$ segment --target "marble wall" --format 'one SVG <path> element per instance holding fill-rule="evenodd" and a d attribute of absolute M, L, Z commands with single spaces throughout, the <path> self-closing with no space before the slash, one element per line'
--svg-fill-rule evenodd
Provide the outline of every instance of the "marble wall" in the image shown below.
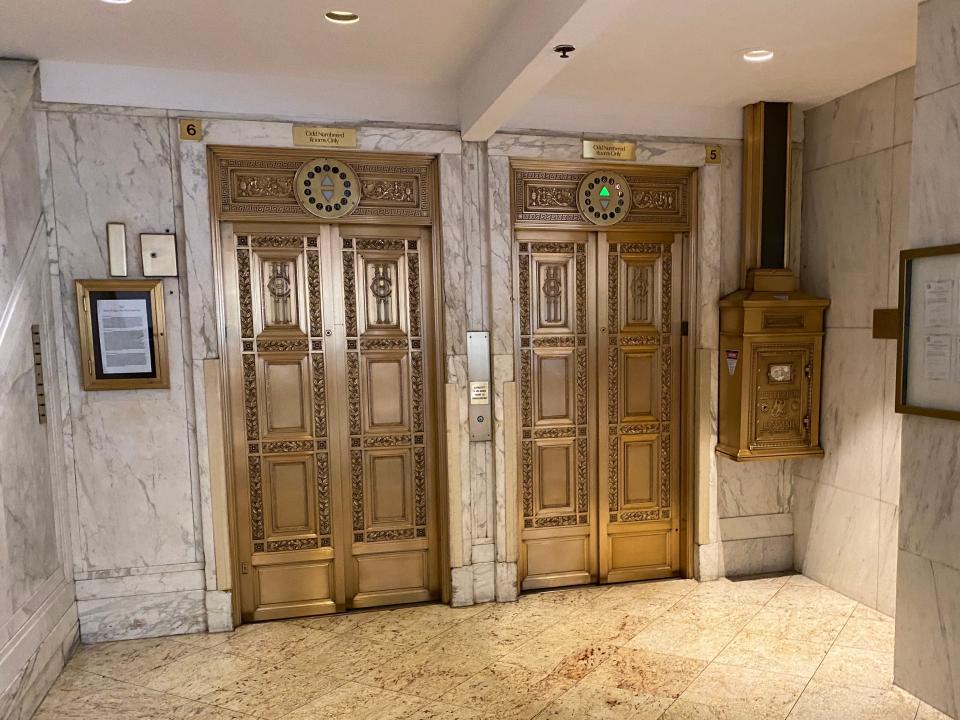
<path fill-rule="evenodd" d="M 723 455 L 718 455 L 716 465 L 716 503 L 718 511 L 717 575 L 723 577 L 736 577 L 789 570 L 794 566 L 793 518 L 790 509 L 791 480 L 784 461 L 738 463 Z M 720 297 L 740 289 L 744 282 L 741 265 L 742 147 L 738 145 L 724 146 L 722 169 L 722 220 L 720 250 Z M 800 143 L 794 142 L 793 153 L 789 256 L 791 269 L 799 274 L 803 149 Z"/>
<path fill-rule="evenodd" d="M 909 68 L 805 113 L 805 148 L 801 277 L 806 291 L 832 300 L 826 316 L 820 435 L 825 457 L 789 463 L 787 471 L 792 478 L 797 570 L 891 616 L 896 608 L 896 547 L 900 485 L 900 417 L 894 413 L 896 341 L 872 339 L 872 309 L 897 307 L 899 252 L 908 242 L 909 189 L 914 71 Z"/>
<path fill-rule="evenodd" d="M 44 180 L 36 140 L 41 119 L 32 112 L 35 66 L 29 63 L 0 61 L 0 436 L 3 445 L 0 454 L 0 694 L 0 718 L 29 718 L 69 657 L 77 641 L 77 615 L 72 578 L 69 524 L 66 511 L 65 447 L 60 383 L 62 354 L 58 309 L 52 301 L 51 265 L 48 256 L 48 226 L 43 211 Z M 46 388 L 46 423 L 39 420 L 36 390 L 32 328 L 39 326 Z"/>
<path fill-rule="evenodd" d="M 900 514 L 898 547 L 895 682 L 952 717 L 960 717 L 960 481 L 960 426 L 956 422 L 905 415 L 902 420 L 902 448 L 900 470 Z M 956 196 L 960 173 L 960 4 L 953 0 L 927 0 L 919 5 L 918 51 L 914 97 L 909 246 L 922 247 L 960 242 L 960 208 Z"/>

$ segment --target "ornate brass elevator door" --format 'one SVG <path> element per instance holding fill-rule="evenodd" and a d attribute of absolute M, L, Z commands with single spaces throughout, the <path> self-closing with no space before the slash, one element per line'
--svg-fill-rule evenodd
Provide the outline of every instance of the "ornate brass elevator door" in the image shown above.
<path fill-rule="evenodd" d="M 680 278 L 680 252 L 673 233 L 537 231 L 517 230 L 520 412 L 521 540 L 520 569 L 523 589 L 668 577 L 679 571 L 679 393 L 680 293 L 674 284 Z"/>
<path fill-rule="evenodd" d="M 430 231 L 418 227 L 372 226 L 224 224 L 221 231 L 231 423 L 242 616 L 249 621 L 334 612 L 344 609 L 436 599 L 440 594 L 439 543 L 434 453 L 432 284 Z"/>

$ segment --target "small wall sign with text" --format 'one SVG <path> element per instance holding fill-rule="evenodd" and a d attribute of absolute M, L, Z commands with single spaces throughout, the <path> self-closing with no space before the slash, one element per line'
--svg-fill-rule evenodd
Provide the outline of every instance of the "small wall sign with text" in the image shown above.
<path fill-rule="evenodd" d="M 722 146 L 718 145 L 705 145 L 705 164 L 720 164 L 722 161 Z"/>
<path fill-rule="evenodd" d="M 193 141 L 198 141 L 202 140 L 203 130 L 203 125 L 202 121 L 198 119 L 183 118 L 179 120 L 179 134 L 180 140 Z"/>
<path fill-rule="evenodd" d="M 315 126 L 293 125 L 293 145 L 303 147 L 350 148 L 357 148 L 357 130 L 352 128 L 323 127 Z"/>
<path fill-rule="evenodd" d="M 634 161 L 636 158 L 636 144 L 632 142 L 603 141 L 583 140 L 583 159 L 595 159 L 629 161 Z"/>
<path fill-rule="evenodd" d="M 727 350 L 725 353 L 726 359 L 726 363 L 729 375 L 733 376 L 735 374 L 739 356 L 739 351 L 735 350 Z"/>

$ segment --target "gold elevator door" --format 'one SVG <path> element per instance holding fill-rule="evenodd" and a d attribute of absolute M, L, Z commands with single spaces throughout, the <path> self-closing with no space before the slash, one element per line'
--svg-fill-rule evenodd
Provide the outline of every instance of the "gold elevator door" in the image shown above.
<path fill-rule="evenodd" d="M 436 486 L 433 344 L 431 243 L 429 229 L 401 226 L 224 224 L 221 232 L 231 430 L 242 618 L 249 621 L 327 613 L 355 608 L 439 599 L 441 585 Z"/>
<path fill-rule="evenodd" d="M 523 589 L 530 589 L 670 577 L 679 572 L 680 554 L 679 480 L 680 374 L 680 236 L 670 233 L 543 231 L 516 231 L 519 348 L 521 536 L 520 575 Z"/>

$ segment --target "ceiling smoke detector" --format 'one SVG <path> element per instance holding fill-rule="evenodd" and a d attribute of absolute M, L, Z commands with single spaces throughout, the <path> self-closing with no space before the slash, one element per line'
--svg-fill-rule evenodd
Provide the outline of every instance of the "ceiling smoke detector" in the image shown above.
<path fill-rule="evenodd" d="M 554 52 L 559 54 L 562 59 L 566 59 L 569 58 L 570 54 L 576 50 L 575 46 L 568 44 L 559 44 L 553 48 Z"/>

